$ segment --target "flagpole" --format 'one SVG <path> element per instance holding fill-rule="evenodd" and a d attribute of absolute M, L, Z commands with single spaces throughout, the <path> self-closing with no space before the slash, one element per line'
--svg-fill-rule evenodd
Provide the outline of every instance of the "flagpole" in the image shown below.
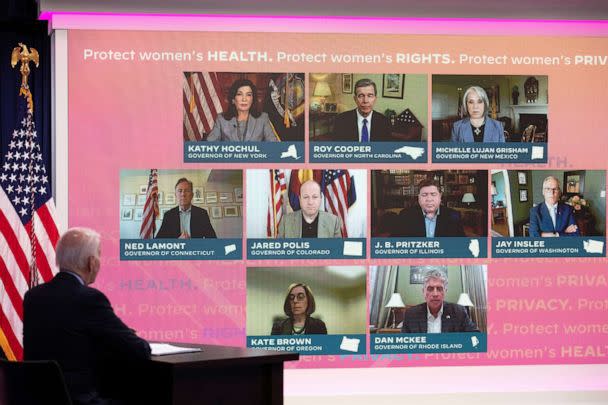
<path fill-rule="evenodd" d="M 35 232 L 35 211 L 36 199 L 33 164 L 34 162 L 34 133 L 31 129 L 33 117 L 33 97 L 29 87 L 28 80 L 31 71 L 29 66 L 30 62 L 34 62 L 35 66 L 39 67 L 39 54 L 35 48 L 28 49 L 27 45 L 20 42 L 19 47 L 15 47 L 12 52 L 11 59 L 11 65 L 13 68 L 20 62 L 20 71 L 22 78 L 19 95 L 24 97 L 27 101 L 26 121 L 28 125 L 26 150 L 29 150 L 28 163 L 28 185 L 30 193 L 30 205 L 31 223 L 29 235 L 31 250 L 30 276 L 28 284 L 30 288 L 38 285 L 38 270 L 36 260 L 37 250 Z"/>

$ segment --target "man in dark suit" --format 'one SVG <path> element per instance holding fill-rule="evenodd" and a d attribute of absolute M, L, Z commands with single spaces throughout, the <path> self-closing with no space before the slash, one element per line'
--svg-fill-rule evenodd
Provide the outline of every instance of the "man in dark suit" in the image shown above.
<path fill-rule="evenodd" d="M 133 364 L 150 358 L 150 347 L 146 341 L 140 338 L 116 316 L 109 301 L 103 293 L 88 286 L 95 281 L 100 268 L 100 237 L 98 233 L 86 228 L 72 228 L 61 237 L 56 247 L 56 261 L 61 270 L 50 282 L 37 286 L 26 293 L 24 299 L 24 323 L 23 336 L 25 360 L 56 360 L 61 366 L 69 392 L 75 404 L 106 404 L 114 402 L 100 397 L 97 381 L 100 373 L 102 360 L 112 357 L 118 357 L 123 365 Z"/>
<path fill-rule="evenodd" d="M 436 181 L 427 179 L 419 183 L 418 205 L 401 211 L 399 215 L 399 225 L 392 236 L 401 237 L 461 237 L 465 236 L 460 214 L 456 211 L 441 205 L 441 187 Z"/>
<path fill-rule="evenodd" d="M 178 206 L 166 212 L 163 218 L 161 226 L 154 238 L 177 238 L 181 239 L 200 238 L 216 238 L 216 234 L 210 222 L 209 216 L 206 210 L 192 205 L 191 203 L 193 196 L 193 183 L 186 178 L 180 178 L 175 185 L 175 193 L 178 204 Z"/>
<path fill-rule="evenodd" d="M 330 141 L 357 142 L 392 141 L 391 134 L 391 125 L 389 120 L 382 114 L 373 110 L 374 105 L 376 101 L 376 84 L 370 79 L 365 78 L 357 81 L 355 85 L 354 98 L 357 108 L 337 115 L 334 122 L 334 132 Z"/>
<path fill-rule="evenodd" d="M 444 274 L 438 270 L 430 270 L 425 274 L 423 286 L 423 292 L 426 302 L 415 306 L 408 309 L 405 313 L 402 329 L 402 333 L 438 333 L 461 332 L 479 332 L 477 327 L 470 318 L 465 308 L 457 304 L 449 303 L 444 301 L 445 294 L 447 291 L 448 282 Z"/>
<path fill-rule="evenodd" d="M 574 211 L 572 207 L 564 203 L 560 202 L 561 192 L 558 179 L 552 176 L 547 176 L 543 182 L 543 193 L 544 201 L 531 208 L 530 213 L 530 226 L 529 231 L 531 237 L 549 237 L 572 236 L 580 236 L 580 232 L 576 223 L 574 216 Z"/>

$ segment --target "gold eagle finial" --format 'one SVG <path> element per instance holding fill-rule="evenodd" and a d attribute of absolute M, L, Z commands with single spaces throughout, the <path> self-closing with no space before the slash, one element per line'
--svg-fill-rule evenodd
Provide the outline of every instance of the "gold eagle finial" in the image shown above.
<path fill-rule="evenodd" d="M 29 89 L 28 78 L 30 71 L 29 63 L 34 62 L 35 66 L 39 67 L 39 56 L 38 51 L 34 48 L 28 48 L 24 43 L 19 43 L 19 47 L 14 48 L 11 55 L 11 66 L 14 68 L 21 61 L 20 71 L 22 79 L 19 95 L 22 95 L 27 98 L 28 106 L 29 111 L 33 112 L 33 102 L 32 95 Z"/>

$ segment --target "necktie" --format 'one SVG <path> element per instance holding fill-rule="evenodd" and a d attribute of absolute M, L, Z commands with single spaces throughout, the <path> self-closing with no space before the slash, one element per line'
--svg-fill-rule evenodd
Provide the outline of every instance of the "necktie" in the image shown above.
<path fill-rule="evenodd" d="M 553 208 L 553 213 L 554 213 L 553 217 L 553 221 L 554 229 L 556 229 L 557 221 L 557 206 L 556 204 Z"/>
<path fill-rule="evenodd" d="M 369 142 L 369 134 L 367 124 L 368 120 L 364 118 L 363 121 L 363 125 L 361 133 L 361 142 Z"/>

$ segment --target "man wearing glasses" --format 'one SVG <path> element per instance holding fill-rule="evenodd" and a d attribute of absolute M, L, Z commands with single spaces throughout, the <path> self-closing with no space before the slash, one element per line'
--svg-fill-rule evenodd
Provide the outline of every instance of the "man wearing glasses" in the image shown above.
<path fill-rule="evenodd" d="M 422 291 L 425 298 L 425 303 L 414 306 L 408 309 L 405 313 L 402 329 L 402 333 L 439 333 L 462 332 L 479 332 L 478 328 L 470 318 L 464 306 L 443 301 L 447 291 L 448 280 L 441 271 L 434 269 L 426 272 L 424 278 Z"/>
<path fill-rule="evenodd" d="M 404 210 L 399 214 L 399 221 L 400 225 L 392 236 L 397 237 L 461 237 L 465 236 L 460 214 L 456 211 L 441 205 L 441 187 L 439 183 L 433 180 L 427 179 L 419 183 L 418 188 L 418 205 L 412 207 Z"/>
<path fill-rule="evenodd" d="M 544 202 L 536 205 L 530 211 L 530 226 L 529 231 L 531 237 L 549 237 L 572 236 L 580 236 L 580 232 L 576 223 L 574 216 L 574 211 L 572 207 L 560 201 L 561 191 L 558 179 L 552 176 L 547 176 L 543 182 L 543 192 Z"/>

